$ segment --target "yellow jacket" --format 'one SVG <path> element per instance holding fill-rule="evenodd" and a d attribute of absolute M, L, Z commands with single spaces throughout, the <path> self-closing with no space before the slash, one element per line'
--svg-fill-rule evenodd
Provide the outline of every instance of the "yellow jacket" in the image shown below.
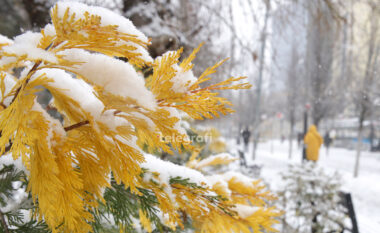
<path fill-rule="evenodd" d="M 315 125 L 311 125 L 307 133 L 304 138 L 304 142 L 306 145 L 306 155 L 308 160 L 317 161 L 319 156 L 319 150 L 321 146 L 323 143 L 323 139 L 318 132 L 316 127 Z"/>

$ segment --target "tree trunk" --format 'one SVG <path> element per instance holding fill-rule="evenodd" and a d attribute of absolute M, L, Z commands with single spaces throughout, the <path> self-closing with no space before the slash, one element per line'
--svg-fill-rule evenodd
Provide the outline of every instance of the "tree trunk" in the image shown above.
<path fill-rule="evenodd" d="M 371 90 L 374 84 L 374 75 L 372 71 L 376 66 L 376 62 L 380 49 L 376 44 L 376 37 L 378 29 L 378 20 L 373 17 L 371 19 L 371 31 L 368 50 L 368 56 L 362 90 L 361 90 L 359 98 L 360 102 L 361 111 L 359 117 L 359 123 L 358 140 L 356 158 L 354 170 L 354 177 L 357 177 L 359 172 L 359 166 L 361 150 L 361 143 L 363 136 L 363 123 L 365 119 L 366 115 L 372 111 L 373 106 L 370 98 L 371 94 Z"/>
<path fill-rule="evenodd" d="M 354 169 L 354 176 L 355 178 L 358 177 L 359 169 L 359 165 L 361 153 L 362 140 L 363 136 L 363 120 L 361 117 L 360 119 L 358 133 L 358 139 L 356 151 L 356 157 Z"/>
<path fill-rule="evenodd" d="M 293 145 L 294 129 L 294 119 L 291 119 L 290 122 L 290 126 L 289 141 L 289 150 L 288 154 L 289 152 L 288 158 L 291 159 L 292 157 Z"/>
<path fill-rule="evenodd" d="M 259 73 L 256 92 L 256 103 L 254 107 L 255 111 L 254 120 L 254 129 L 253 127 L 254 133 L 253 135 L 254 139 L 254 143 L 253 152 L 252 156 L 254 161 L 256 154 L 257 143 L 259 139 L 259 132 L 256 132 L 259 130 L 260 114 L 260 110 L 261 112 L 260 106 L 261 98 L 263 73 L 264 69 L 265 55 L 266 48 L 267 34 L 267 29 L 270 10 L 270 2 L 269 0 L 265 2 L 266 8 L 264 23 L 262 34 L 262 40 L 260 56 L 259 67 Z M 253 53 L 252 56 L 255 61 L 255 57 Z"/>

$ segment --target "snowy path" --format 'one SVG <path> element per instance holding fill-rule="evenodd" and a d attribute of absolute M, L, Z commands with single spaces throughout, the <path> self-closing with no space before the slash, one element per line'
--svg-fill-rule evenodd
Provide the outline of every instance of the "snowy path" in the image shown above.
<path fill-rule="evenodd" d="M 343 177 L 343 190 L 351 193 L 353 198 L 354 206 L 358 220 L 360 233 L 380 233 L 380 153 L 363 152 L 360 162 L 359 178 L 353 178 L 353 172 L 355 157 L 355 151 L 338 148 L 330 148 L 329 155 L 327 155 L 324 147 L 321 151 L 319 164 L 328 170 L 333 171 L 337 170 Z M 289 162 L 288 156 L 289 142 L 282 143 L 277 140 L 264 143 L 259 143 L 255 163 L 263 164 L 262 176 L 272 189 L 276 189 L 277 184 L 281 181 L 279 172 L 286 170 Z M 297 163 L 301 162 L 301 150 L 297 148 L 296 142 L 294 143 L 291 163 Z M 253 164 L 251 154 L 253 153 L 249 152 L 247 158 L 248 164 Z M 229 148 L 237 148 L 233 140 L 229 141 Z"/>

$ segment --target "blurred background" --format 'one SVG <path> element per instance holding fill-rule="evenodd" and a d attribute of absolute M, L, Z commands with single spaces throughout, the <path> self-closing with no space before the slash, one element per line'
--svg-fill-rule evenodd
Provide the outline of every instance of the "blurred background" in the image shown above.
<path fill-rule="evenodd" d="M 249 127 L 254 142 L 274 138 L 291 140 L 302 134 L 305 120 L 316 125 L 321 133 L 332 133 L 335 145 L 354 149 L 358 139 L 358 129 L 362 128 L 362 147 L 367 150 L 379 150 L 380 124 L 379 116 L 380 112 L 379 69 L 380 36 L 379 20 L 380 4 L 378 0 L 215 0 L 208 1 L 194 0 L 82 0 L 88 4 L 103 6 L 128 17 L 139 29 L 152 38 L 151 54 L 154 58 L 166 51 L 184 47 L 185 56 L 201 43 L 206 42 L 196 61 L 196 73 L 198 74 L 221 59 L 229 57 L 229 61 L 222 67 L 215 80 L 221 80 L 231 76 L 247 76 L 253 85 L 252 90 L 225 93 L 225 97 L 232 99 L 237 113 L 232 117 L 223 117 L 218 120 L 201 122 L 202 124 L 213 125 L 228 137 L 238 137 L 244 128 Z M 11 38 L 26 30 L 37 30 L 49 22 L 49 8 L 57 1 L 49 0 L 1 0 L 0 9 L 0 33 Z"/>
<path fill-rule="evenodd" d="M 263 176 L 274 183 L 276 174 L 286 166 L 285 160 L 301 161 L 303 152 L 302 140 L 310 124 L 316 125 L 325 142 L 320 164 L 343 173 L 346 183 L 345 188 L 354 194 L 360 227 L 364 233 L 378 232 L 380 228 L 380 183 L 380 77 L 380 0 L 374 0 L 161 0 L 82 0 L 88 4 L 102 6 L 129 18 L 139 29 L 153 40 L 149 50 L 153 58 L 159 56 L 165 52 L 183 47 L 186 56 L 201 43 L 206 42 L 195 60 L 195 74 L 198 75 L 208 67 L 225 58 L 230 58 L 215 75 L 214 81 L 220 81 L 232 76 L 247 76 L 253 88 L 249 90 L 228 92 L 221 94 L 233 102 L 236 113 L 219 119 L 191 123 L 201 128 L 216 128 L 225 146 L 245 152 L 244 158 L 249 165 L 255 164 L 263 168 Z M 57 1 L 49 0 L 0 0 L 0 34 L 11 38 L 27 30 L 35 31 L 49 23 L 49 9 Z M 239 149 L 245 140 L 247 145 L 245 149 Z M 360 178 L 352 179 L 352 174 L 358 178 L 360 166 Z M 362 161 L 359 167 L 359 156 Z"/>

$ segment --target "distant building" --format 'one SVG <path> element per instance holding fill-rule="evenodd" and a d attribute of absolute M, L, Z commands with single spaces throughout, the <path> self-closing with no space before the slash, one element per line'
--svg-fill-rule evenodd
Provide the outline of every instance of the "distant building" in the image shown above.
<path fill-rule="evenodd" d="M 343 119 L 327 120 L 321 124 L 320 128 L 323 134 L 328 131 L 330 132 L 330 137 L 332 137 L 334 146 L 352 149 L 356 148 L 356 144 L 358 141 L 358 131 L 359 123 L 358 118 L 341 118 Z M 363 126 L 363 135 L 362 144 L 364 149 L 369 150 L 379 150 L 380 142 L 380 121 L 364 121 Z"/>

